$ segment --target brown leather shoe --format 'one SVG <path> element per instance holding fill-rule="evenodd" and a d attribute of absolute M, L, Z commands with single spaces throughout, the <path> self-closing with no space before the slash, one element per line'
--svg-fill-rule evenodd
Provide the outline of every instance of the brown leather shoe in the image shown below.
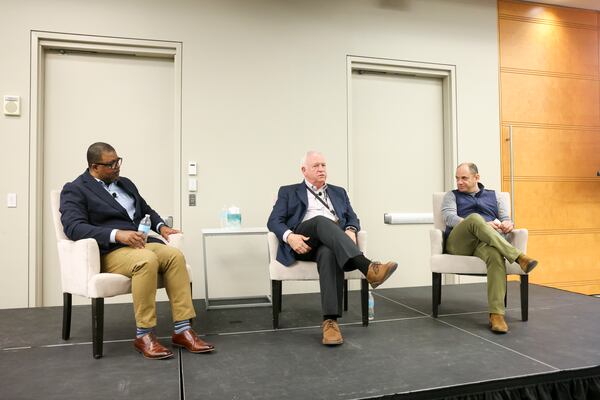
<path fill-rule="evenodd" d="M 380 285 L 391 276 L 391 274 L 395 271 L 397 267 L 397 263 L 393 262 L 388 262 L 384 264 L 377 262 L 372 262 L 368 268 L 368 272 L 366 277 L 372 288 L 374 289 Z"/>
<path fill-rule="evenodd" d="M 506 323 L 503 315 L 495 313 L 490 313 L 489 318 L 489 325 L 491 330 L 496 333 L 507 333 L 509 329 L 507 323 Z"/>
<path fill-rule="evenodd" d="M 184 348 L 190 352 L 195 353 L 200 353 L 211 352 L 214 350 L 214 346 L 212 344 L 205 342 L 197 336 L 196 332 L 192 329 L 188 329 L 178 334 L 174 333 L 172 335 L 172 344 L 175 346 Z"/>
<path fill-rule="evenodd" d="M 164 359 L 169 358 L 173 356 L 173 352 L 160 344 L 157 338 L 154 333 L 150 332 L 143 336 L 135 339 L 133 343 L 136 350 L 143 354 L 144 357 L 150 359 Z"/>
<path fill-rule="evenodd" d="M 343 343 L 343 338 L 337 321 L 330 319 L 323 321 L 322 327 L 323 329 L 323 338 L 322 343 L 325 345 L 339 345 Z"/>
<path fill-rule="evenodd" d="M 528 273 L 536 267 L 538 263 L 538 261 L 531 258 L 524 254 L 521 254 L 516 260 L 523 271 L 523 272 Z"/>

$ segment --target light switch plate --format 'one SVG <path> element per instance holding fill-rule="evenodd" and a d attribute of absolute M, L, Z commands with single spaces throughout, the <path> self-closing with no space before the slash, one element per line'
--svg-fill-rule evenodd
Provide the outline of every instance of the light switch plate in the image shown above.
<path fill-rule="evenodd" d="M 194 161 L 190 161 L 188 164 L 188 174 L 189 176 L 193 176 L 197 175 L 197 163 Z"/>
<path fill-rule="evenodd" d="M 193 192 L 197 191 L 197 179 L 195 178 L 189 178 L 188 181 L 188 191 Z"/>
<path fill-rule="evenodd" d="M 10 208 L 16 208 L 17 206 L 17 197 L 16 193 L 8 193 L 7 196 L 7 207 Z"/>

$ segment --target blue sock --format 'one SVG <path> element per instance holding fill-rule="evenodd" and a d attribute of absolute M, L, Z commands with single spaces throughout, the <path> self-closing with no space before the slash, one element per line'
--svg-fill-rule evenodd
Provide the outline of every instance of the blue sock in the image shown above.
<path fill-rule="evenodd" d="M 190 321 L 188 320 L 184 320 L 180 321 L 176 321 L 174 324 L 174 332 L 175 334 L 179 334 L 187 330 L 191 329 Z"/>
<path fill-rule="evenodd" d="M 136 337 L 139 338 L 153 331 L 153 328 L 144 328 L 136 327 Z"/>

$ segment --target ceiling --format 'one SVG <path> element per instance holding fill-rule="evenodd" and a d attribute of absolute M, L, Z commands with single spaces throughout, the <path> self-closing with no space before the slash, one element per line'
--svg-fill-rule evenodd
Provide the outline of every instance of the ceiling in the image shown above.
<path fill-rule="evenodd" d="M 556 5 L 570 7 L 580 8 L 592 10 L 596 10 L 600 11 L 600 0 L 540 0 L 536 1 L 532 0 L 524 0 L 527 1 Z"/>

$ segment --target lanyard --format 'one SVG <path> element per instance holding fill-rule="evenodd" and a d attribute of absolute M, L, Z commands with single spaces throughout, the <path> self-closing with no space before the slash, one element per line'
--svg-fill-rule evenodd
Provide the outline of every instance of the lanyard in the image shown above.
<path fill-rule="evenodd" d="M 335 211 L 332 206 L 331 208 L 328 203 L 324 200 L 307 185 L 305 183 L 305 185 L 309 191 L 313 194 L 314 197 L 324 205 L 333 216 L 337 218 L 337 216 Z M 325 195 L 327 196 L 327 195 L 324 190 Z"/>

